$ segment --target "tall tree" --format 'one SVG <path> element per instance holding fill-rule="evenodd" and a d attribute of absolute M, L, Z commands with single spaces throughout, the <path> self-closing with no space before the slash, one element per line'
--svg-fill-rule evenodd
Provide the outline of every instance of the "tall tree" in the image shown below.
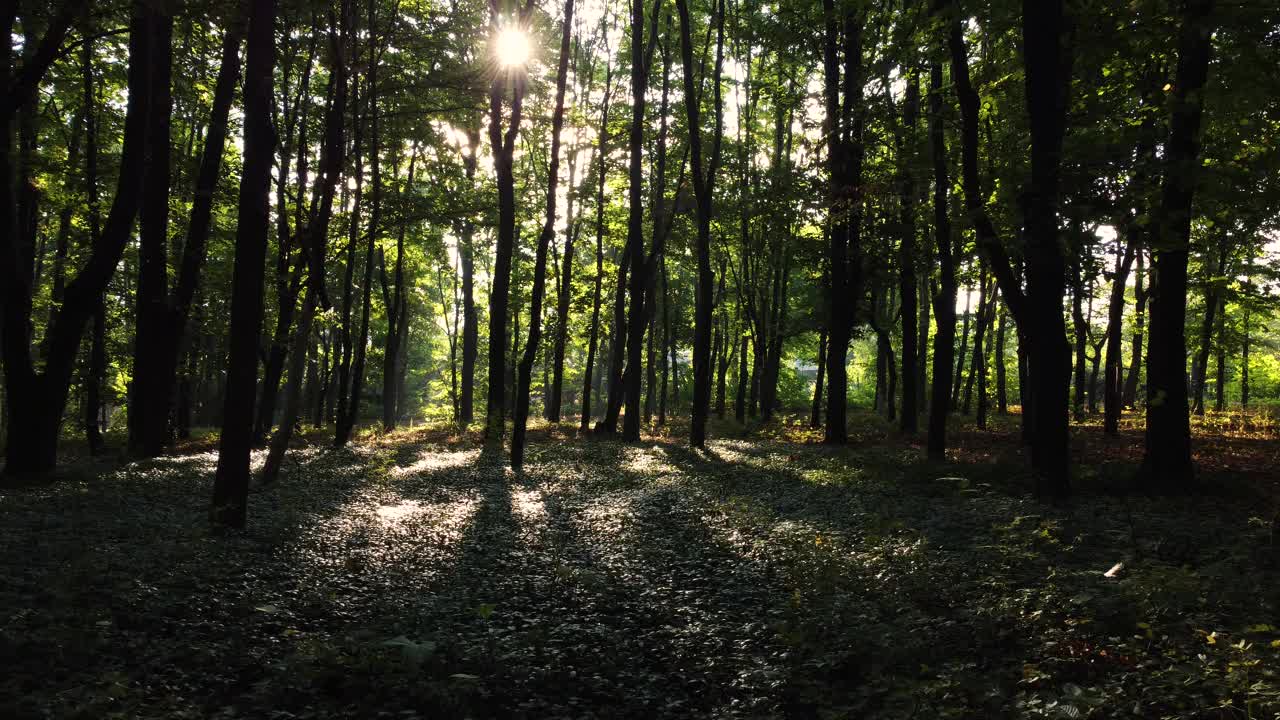
<path fill-rule="evenodd" d="M 533 286 L 531 291 L 529 333 L 519 365 L 515 402 L 514 425 L 511 446 L 511 465 L 517 468 L 522 467 L 533 365 L 537 355 L 542 329 L 541 315 L 544 292 L 548 249 L 554 234 L 557 208 L 561 138 L 564 119 L 564 102 L 570 54 L 574 0 L 565 0 L 559 59 L 557 68 L 555 102 L 552 121 L 545 214 L 535 253 Z"/>
<path fill-rule="evenodd" d="M 1183 0 L 1179 12 L 1180 26 L 1177 67 L 1172 90 L 1170 128 L 1164 147 L 1164 172 L 1154 241 L 1150 295 L 1150 347 L 1148 362 L 1146 445 L 1141 473 L 1145 484 L 1167 490 L 1185 489 L 1193 480 L 1185 358 L 1185 313 L 1187 290 L 1187 271 L 1195 182 L 1198 175 L 1204 95 L 1212 44 L 1212 0 Z"/>
<path fill-rule="evenodd" d="M 704 165 L 702 149 L 702 129 L 698 87 L 695 82 L 691 22 L 687 0 L 677 0 L 677 10 L 679 15 L 684 86 L 689 134 L 689 148 L 695 198 L 695 211 L 697 223 L 696 255 L 697 259 L 697 288 L 695 306 L 693 405 L 691 419 L 690 442 L 693 447 L 704 448 L 711 393 L 711 329 L 714 298 L 714 277 L 710 262 L 710 238 L 715 182 L 721 155 L 722 124 L 721 77 L 723 61 L 724 31 L 724 1 L 720 0 L 713 20 L 717 25 L 716 57 L 711 77 L 713 115 L 712 145 L 708 163 Z"/>
<path fill-rule="evenodd" d="M 240 528 L 245 526 L 249 480 L 254 391 L 256 383 L 258 334 L 263 312 L 263 280 L 269 223 L 269 185 L 275 141 L 272 118 L 276 1 L 262 0 L 251 5 L 248 24 L 244 90 L 244 163 L 240 184 L 235 267 L 233 277 L 228 376 L 210 516 L 214 522 Z"/>
<path fill-rule="evenodd" d="M 25 234 L 17 232 L 20 218 L 15 197 L 12 143 L 15 112 L 34 99 L 33 94 L 61 46 L 62 40 L 78 6 L 67 1 L 22 67 L 15 71 L 12 52 L 0 53 L 0 87 L 9 88 L 9 102 L 0 114 L 0 258 L 0 283 L 3 293 L 0 352 L 4 361 L 7 425 L 5 476 L 18 476 L 48 472 L 55 467 L 59 433 L 81 337 L 85 326 L 95 311 L 129 241 L 139 205 L 144 164 L 150 93 L 151 38 L 144 2 L 134 2 L 129 27 L 128 95 L 119 177 L 113 202 L 101 233 L 94 238 L 90 255 L 76 278 L 66 286 L 62 305 L 52 325 L 45 330 L 49 337 L 43 372 L 36 369 L 30 342 L 34 268 L 34 251 Z M 0 38 L 13 38 L 14 3 L 0 7 Z"/>

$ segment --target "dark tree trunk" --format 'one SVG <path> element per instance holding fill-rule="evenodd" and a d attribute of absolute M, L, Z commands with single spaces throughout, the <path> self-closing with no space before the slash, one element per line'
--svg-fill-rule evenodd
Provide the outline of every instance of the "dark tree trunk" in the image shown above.
<path fill-rule="evenodd" d="M 916 388 L 918 413 L 926 412 L 928 407 L 928 368 L 930 361 L 929 343 L 931 319 L 931 299 L 929 290 L 930 280 L 930 272 L 926 271 L 919 279 L 918 286 L 915 291 L 919 294 L 919 318 L 917 347 L 917 362 L 916 371 L 917 377 Z"/>
<path fill-rule="evenodd" d="M 674 341 L 672 337 L 669 307 L 670 299 L 665 254 L 659 258 L 662 287 L 662 308 L 663 340 L 660 352 L 662 359 L 662 365 L 661 386 L 658 399 L 658 425 L 662 426 L 666 424 L 668 396 L 668 382 L 672 367 L 673 352 L 669 354 L 668 349 L 674 347 Z"/>
<path fill-rule="evenodd" d="M 955 372 L 950 400 L 950 409 L 953 410 L 959 407 L 963 382 L 965 361 L 968 355 L 969 345 L 969 336 L 972 314 L 972 289 L 966 285 L 966 303 L 963 318 L 960 347 L 956 359 Z"/>
<path fill-rule="evenodd" d="M 1226 405 L 1226 395 L 1225 386 L 1227 381 L 1226 377 L 1227 371 L 1226 367 L 1225 306 L 1218 316 L 1216 355 L 1215 400 L 1215 412 L 1224 412 Z"/>
<path fill-rule="evenodd" d="M 1080 261 L 1074 263 L 1074 281 L 1072 285 L 1071 313 L 1074 336 L 1074 394 L 1072 404 L 1072 413 L 1076 422 L 1083 422 L 1085 411 L 1086 376 L 1085 371 L 1086 367 L 1089 326 L 1083 308 L 1083 298 L 1085 283 L 1083 277 L 1084 270 Z"/>
<path fill-rule="evenodd" d="M 271 439 L 267 456 L 260 478 L 261 485 L 271 484 L 277 479 L 301 409 L 301 395 L 306 353 L 318 304 L 325 295 L 325 259 L 327 255 L 327 241 L 336 188 L 343 167 L 344 137 L 344 121 L 346 113 L 347 58 L 355 55 L 347 41 L 351 34 L 352 14 L 350 0 L 343 0 L 341 11 L 341 29 L 340 38 L 330 29 L 331 58 L 330 95 L 332 99 L 326 115 L 316 191 L 311 214 L 306 227 L 299 230 L 300 249 L 304 262 L 301 270 L 307 273 L 306 287 L 302 306 L 289 351 L 288 377 L 284 392 L 284 406 L 279 427 Z"/>
<path fill-rule="evenodd" d="M 462 275 L 462 299 L 463 305 L 461 383 L 459 406 L 459 423 L 465 427 L 474 420 L 475 365 L 478 353 L 478 318 L 474 295 L 474 238 L 475 226 L 474 219 L 469 213 L 462 221 L 462 231 L 460 241 L 459 263 Z M 478 128 L 468 128 L 468 140 L 469 150 L 463 158 L 465 180 L 468 187 L 474 186 L 480 141 Z"/>
<path fill-rule="evenodd" d="M 147 158 L 143 179 L 143 196 L 139 217 L 138 274 L 134 320 L 134 363 L 129 402 L 128 425 L 128 446 L 131 454 L 138 457 L 152 457 L 161 453 L 169 438 L 169 404 L 173 375 L 166 373 L 165 340 L 171 329 L 168 322 L 169 297 L 167 268 L 171 155 L 171 134 L 172 90 L 171 86 L 173 17 L 154 5 L 148 5 L 147 20 L 151 35 L 150 112 L 148 123 Z"/>
<path fill-rule="evenodd" d="M 700 113 L 699 102 L 686 102 L 689 132 L 689 149 L 693 179 L 697 225 L 696 253 L 697 265 L 693 367 L 693 406 L 691 414 L 690 444 L 697 449 L 705 446 L 706 426 L 710 404 L 711 379 L 710 348 L 713 306 L 714 277 L 710 262 L 710 239 L 715 181 L 720 162 L 722 130 L 721 76 L 723 61 L 724 31 L 724 1 L 720 0 L 716 13 L 717 32 L 716 55 L 711 84 L 714 125 L 712 132 L 712 147 L 708 164 L 703 163 Z M 699 98 L 694 78 L 691 24 L 687 0 L 676 0 L 679 15 L 685 98 Z M 635 0 L 638 8 L 641 0 Z"/>
<path fill-rule="evenodd" d="M 1249 325 L 1250 317 L 1248 310 L 1246 309 L 1242 324 L 1242 349 L 1240 370 L 1241 382 L 1241 410 L 1248 410 L 1250 395 L 1250 329 Z"/>
<path fill-rule="evenodd" d="M 921 380 L 917 370 L 923 367 L 918 358 L 918 316 L 917 299 L 918 283 L 915 270 L 916 250 L 915 204 L 917 195 L 913 171 L 914 159 L 912 153 L 917 145 L 916 136 L 920 102 L 919 81 L 914 68 L 907 70 L 907 84 L 903 112 L 903 141 L 899 143 L 901 176 L 900 206 L 901 240 L 899 259 L 899 293 L 901 297 L 902 344 L 901 352 L 902 370 L 902 406 L 900 429 L 904 434 L 915 434 L 918 430 L 918 415 L 919 405 L 917 383 Z"/>
<path fill-rule="evenodd" d="M 821 427 L 821 406 L 825 368 L 827 337 L 826 329 L 822 328 L 819 333 L 817 365 L 813 398 L 810 419 L 810 428 L 815 429 Z"/>
<path fill-rule="evenodd" d="M 862 288 L 860 245 L 860 191 L 862 163 L 861 133 L 863 82 L 862 54 L 864 17 L 853 6 L 843 8 L 843 38 L 834 0 L 824 0 L 824 92 L 826 107 L 826 132 L 831 148 L 828 154 L 829 262 L 827 379 L 828 387 L 827 415 L 824 443 L 843 444 L 847 441 L 847 363 L 850 334 Z M 839 57 L 842 39 L 845 64 L 842 78 Z M 840 97 L 842 79 L 844 92 L 843 108 Z"/>
<path fill-rule="evenodd" d="M 643 212 L 641 201 L 643 194 L 642 158 L 644 101 L 641 96 L 647 89 L 652 49 L 641 55 L 639 46 L 633 52 L 633 62 L 640 60 L 642 77 L 639 91 L 634 88 L 638 75 L 633 67 L 633 96 L 640 99 L 638 109 L 633 104 L 633 120 L 629 154 L 630 170 L 628 244 L 633 245 L 629 280 L 630 308 L 626 328 L 626 370 L 621 394 L 626 408 L 623 423 L 623 440 L 636 442 L 640 436 L 643 343 L 645 330 L 652 312 L 654 283 L 657 259 L 663 251 L 664 239 L 663 224 L 669 224 L 665 217 L 667 118 L 670 61 L 669 42 L 663 42 L 662 91 L 659 113 L 660 125 L 657 141 L 657 157 L 654 187 L 652 246 L 647 256 L 644 251 L 642 226 Z M 657 35 L 658 9 L 656 5 L 651 17 L 649 48 L 653 48 Z M 632 19 L 640 23 L 643 19 L 643 1 L 637 0 L 634 7 L 641 11 Z M 633 227 L 638 233 L 633 244 L 631 236 Z"/>
<path fill-rule="evenodd" d="M 385 256 L 381 266 L 383 273 L 384 301 L 388 322 L 383 362 L 383 384 L 382 389 L 383 427 L 386 432 L 396 427 L 400 416 L 397 389 L 400 368 L 402 327 L 407 319 L 405 308 L 407 304 L 404 275 L 404 265 L 406 222 L 402 219 L 399 223 L 396 241 L 396 262 L 393 276 L 394 292 L 386 293 Z M 453 412 L 453 421 L 458 422 L 460 415 L 460 405 L 458 394 L 457 361 L 457 314 L 449 337 Z M 417 150 L 416 144 L 412 150 L 406 181 L 402 192 L 406 197 L 411 192 L 415 181 Z M 454 287 L 454 305 L 456 309 L 457 283 L 455 274 Z M 447 321 L 448 308 L 441 306 Z"/>
<path fill-rule="evenodd" d="M 488 375 L 485 439 L 487 444 L 500 446 L 505 431 L 507 346 L 507 329 L 511 274 L 516 232 L 515 182 L 513 160 L 514 147 L 520 128 L 526 79 L 524 67 L 502 69 L 496 74 L 490 87 L 490 112 L 489 137 L 492 148 L 498 194 L 498 222 L 494 269 L 490 298 Z M 508 84 L 512 87 L 510 116 L 504 131 L 503 108 Z M 491 5 L 491 31 L 497 33 L 500 25 L 497 3 Z M 528 24 L 530 4 L 520 13 L 519 24 L 522 29 Z"/>
<path fill-rule="evenodd" d="M 1065 281 L 1065 260 L 1060 239 L 1058 213 L 1063 141 L 1072 52 L 1062 0 L 1023 0 L 1023 53 L 1026 69 L 1025 88 L 1031 134 L 1031 180 L 1027 192 L 1026 253 L 1028 332 L 1033 341 L 1030 350 L 1030 380 L 1034 385 L 1032 459 L 1040 494 L 1058 499 L 1069 493 L 1068 379 L 1071 373 L 1062 303 Z"/>
<path fill-rule="evenodd" d="M 1215 270 L 1206 269 L 1206 274 L 1211 275 L 1206 279 L 1205 302 L 1205 312 L 1200 331 L 1199 344 L 1193 365 L 1192 378 L 1192 389 L 1193 393 L 1192 412 L 1198 416 L 1203 417 L 1205 412 L 1205 397 L 1207 382 L 1209 358 L 1212 350 L 1214 329 L 1222 309 L 1224 290 L 1221 283 L 1225 281 L 1227 271 L 1228 249 L 1226 237 L 1220 237 L 1218 244 L 1218 255 Z"/>
<path fill-rule="evenodd" d="M 598 133 L 596 206 L 595 231 L 596 239 L 592 315 L 590 322 L 587 357 L 583 375 L 582 406 L 580 416 L 580 431 L 585 432 L 589 429 L 592 416 L 592 398 L 593 382 L 600 332 L 604 253 L 603 249 L 605 194 L 607 171 L 608 138 L 608 116 L 612 86 L 612 64 L 606 66 L 605 93 L 602 103 L 600 124 Z M 664 264 L 664 289 L 665 285 L 665 268 Z"/>
<path fill-rule="evenodd" d="M 1212 39 L 1212 0 L 1187 0 L 1182 9 L 1178 64 L 1174 84 L 1170 133 L 1164 148 L 1165 172 L 1158 215 L 1158 240 L 1154 254 L 1151 293 L 1151 347 L 1148 363 L 1146 446 L 1141 475 L 1147 486 L 1173 490 L 1187 488 L 1193 478 L 1186 378 L 1185 308 L 1187 291 L 1187 267 L 1195 183 L 1198 173 L 1204 86 L 1207 79 Z"/>
<path fill-rule="evenodd" d="M 515 402 L 514 425 L 511 446 L 511 463 L 514 468 L 522 467 L 533 364 L 536 358 L 542 330 L 541 319 L 548 251 L 554 232 L 559 174 L 560 133 L 563 126 L 564 106 L 573 22 L 574 0 L 565 0 L 559 60 L 556 78 L 556 92 L 552 123 L 546 206 L 544 221 L 535 252 L 535 263 L 530 305 L 529 335 L 519 365 Z"/>
<path fill-rule="evenodd" d="M 999 322 L 993 356 L 995 365 L 997 413 L 1002 416 L 1007 415 L 1008 411 L 1007 377 L 1006 360 L 1006 346 L 1005 341 L 1008 316 L 1003 307 L 997 307 Z"/>
<path fill-rule="evenodd" d="M 341 447 L 347 443 L 360 418 L 371 316 L 371 301 L 376 240 L 381 230 L 381 198 L 382 194 L 380 130 L 378 100 L 377 68 L 381 51 L 373 40 L 376 36 L 375 3 L 370 2 L 367 31 L 370 37 L 368 65 L 366 72 L 368 90 L 367 109 L 370 127 L 371 200 L 362 285 L 360 330 L 355 342 L 355 353 L 352 371 L 350 397 L 345 418 L 340 416 L 336 426 L 335 446 Z M 302 337 L 303 342 L 309 342 L 309 334 Z M 313 266 L 313 272 L 322 272 L 318 266 Z M 301 344 L 297 352 L 303 352 Z M 292 415 L 286 418 L 292 422 Z"/>
<path fill-rule="evenodd" d="M 970 415 L 972 410 L 972 393 L 976 378 L 986 370 L 983 364 L 985 349 L 985 336 L 989 321 L 989 304 L 987 299 L 989 290 L 989 285 L 983 268 L 979 280 L 979 302 L 975 326 L 973 350 L 970 362 L 970 368 L 964 390 L 962 411 L 965 416 Z"/>
<path fill-rule="evenodd" d="M 1145 271 L 1144 273 L 1145 253 L 1141 247 L 1136 250 L 1137 269 L 1135 275 L 1135 323 L 1131 343 L 1131 358 L 1124 385 L 1122 402 L 1125 407 L 1136 408 L 1137 392 L 1143 357 L 1143 348 L 1146 307 L 1148 294 L 1144 289 Z"/>
<path fill-rule="evenodd" d="M 104 297 L 101 293 L 93 301 L 91 337 L 88 364 L 84 371 L 85 403 L 83 418 L 87 444 L 91 455 L 98 456 L 104 451 L 103 429 L 99 420 L 102 404 L 101 393 L 106 367 L 105 328 L 105 310 Z M 81 48 L 81 63 L 86 142 L 85 149 L 86 187 L 90 237 L 98 238 L 101 232 L 98 178 L 98 130 L 96 106 L 97 100 L 92 62 L 94 52 L 91 28 L 86 14 L 85 31 L 86 38 Z M 65 299 L 65 287 L 59 299 Z M 54 318 L 50 317 L 50 328 Z"/>
<path fill-rule="evenodd" d="M 1135 255 L 1138 251 L 1139 227 L 1132 221 L 1128 230 L 1128 238 L 1123 252 L 1118 254 L 1108 308 L 1108 319 L 1105 356 L 1104 387 L 1104 434 L 1113 436 L 1117 435 L 1121 413 L 1121 397 L 1122 393 L 1121 376 L 1123 370 L 1121 352 L 1125 288 Z"/>
<path fill-rule="evenodd" d="M 263 280 L 269 221 L 269 186 L 275 138 L 271 120 L 275 55 L 275 29 L 276 3 L 272 0 L 261 0 L 250 5 L 244 87 L 244 164 L 241 176 L 235 264 L 233 278 L 228 368 L 219 456 L 210 513 L 211 521 L 237 527 L 245 526 L 250 467 L 254 391 L 256 380 L 258 338 L 263 309 Z"/>
<path fill-rule="evenodd" d="M 139 204 L 145 153 L 149 98 L 150 42 L 145 7 L 139 2 L 133 6 L 129 36 L 128 94 L 120 172 L 115 198 L 102 233 L 94 238 L 91 254 L 80 273 L 65 289 L 63 304 L 53 324 L 46 329 L 48 349 L 43 372 L 36 372 L 30 344 L 33 285 L 33 247 L 19 230 L 21 217 L 15 197 L 12 137 L 14 115 L 23 105 L 10 102 L 0 112 L 0 257 L 7 259 L 0 266 L 0 355 L 3 359 L 6 400 L 6 476 L 46 473 L 55 467 L 60 427 L 84 327 L 101 306 L 102 297 L 129 240 Z M 72 19 L 74 3 L 65 3 L 39 44 L 15 78 L 10 51 L 0 59 L 0 85 L 22 103 L 34 102 L 34 93 L 54 57 Z M 13 37 L 14 6 L 11 2 L 0 11 L 0 36 Z"/>
<path fill-rule="evenodd" d="M 946 453 L 946 429 L 950 405 L 956 324 L 955 311 L 957 287 L 948 208 L 948 195 L 951 183 L 948 173 L 944 128 L 942 91 L 943 73 L 941 63 L 933 62 L 930 67 L 929 117 L 928 122 L 929 142 L 934 174 L 933 193 L 934 228 L 939 280 L 932 299 L 936 328 L 933 343 L 933 373 L 930 397 L 927 450 L 929 460 L 944 461 Z"/>

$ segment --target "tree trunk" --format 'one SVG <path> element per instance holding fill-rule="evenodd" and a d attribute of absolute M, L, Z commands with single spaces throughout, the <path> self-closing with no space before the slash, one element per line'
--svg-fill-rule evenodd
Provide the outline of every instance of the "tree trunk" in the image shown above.
<path fill-rule="evenodd" d="M 478 318 L 474 295 L 474 237 L 475 225 L 473 217 L 469 214 L 462 221 L 459 258 L 462 275 L 463 324 L 462 333 L 462 370 L 459 406 L 459 423 L 464 427 L 474 420 L 475 365 L 478 353 Z M 468 187 L 474 187 L 480 141 L 477 118 L 467 131 L 468 151 L 463 158 L 465 182 Z"/>
<path fill-rule="evenodd" d="M 829 262 L 827 381 L 828 387 L 827 416 L 824 443 L 843 444 L 847 441 L 847 363 L 850 334 L 862 288 L 860 245 L 860 192 L 862 164 L 863 28 L 864 17 L 852 6 L 843 8 L 843 38 L 834 0 L 824 0 L 824 94 L 826 106 L 826 131 L 831 149 L 828 154 Z M 845 64 L 842 78 L 838 54 L 842 38 Z M 840 99 L 841 79 L 844 87 L 843 107 Z"/>
<path fill-rule="evenodd" d="M 1199 162 L 1203 93 L 1211 54 L 1212 30 L 1209 17 L 1213 6 L 1212 0 L 1189 0 L 1183 5 L 1177 69 L 1174 84 L 1170 133 L 1164 148 L 1165 174 L 1161 195 L 1156 248 L 1154 252 L 1151 294 L 1151 348 L 1148 365 L 1146 446 L 1141 475 L 1147 486 L 1163 485 L 1163 489 L 1184 489 L 1193 479 L 1187 396 L 1185 321 L 1188 259 L 1192 205 Z"/>
<path fill-rule="evenodd" d="M 605 93 L 602 103 L 600 124 L 598 133 L 596 207 L 595 231 L 596 239 L 592 315 L 589 332 L 587 357 L 583 375 L 582 406 L 580 416 L 580 431 L 585 432 L 590 428 L 593 382 L 600 330 L 604 253 L 603 249 L 605 192 L 607 172 L 608 138 L 608 118 L 612 84 L 612 64 L 606 63 Z"/>
<path fill-rule="evenodd" d="M 717 30 L 716 57 L 711 81 L 714 122 L 710 157 L 707 166 L 703 163 L 700 113 L 699 102 L 686 102 L 689 132 L 689 149 L 693 179 L 697 225 L 696 253 L 697 265 L 693 367 L 693 406 L 691 416 L 690 444 L 697 449 L 705 446 L 707 417 L 709 413 L 711 386 L 710 346 L 713 305 L 714 277 L 710 262 L 710 238 L 715 182 L 720 160 L 722 129 L 721 77 L 723 62 L 724 30 L 724 1 L 720 0 L 716 14 Z M 687 0 L 676 0 L 679 15 L 685 98 L 699 98 L 694 78 L 691 24 Z M 637 8 L 641 0 L 635 0 Z"/>
<path fill-rule="evenodd" d="M 490 296 L 488 382 L 485 437 L 486 444 L 500 446 L 505 432 L 507 345 L 507 329 L 511 274 L 516 235 L 515 183 L 513 161 L 514 147 L 520 128 L 526 79 L 524 67 L 504 68 L 496 74 L 490 88 L 490 110 L 489 137 L 492 148 L 498 194 L 498 227 L 493 277 Z M 508 84 L 512 87 L 510 116 L 505 131 L 503 124 L 503 107 Z M 490 5 L 491 32 L 496 36 L 500 27 L 497 3 Z M 522 30 L 527 27 L 529 13 L 527 9 L 520 12 L 518 23 Z"/>
<path fill-rule="evenodd" d="M 899 161 L 901 176 L 900 206 L 901 238 L 899 258 L 899 292 L 901 299 L 902 345 L 901 350 L 902 372 L 902 405 L 900 432 L 913 436 L 918 430 L 918 415 L 919 405 L 917 384 L 920 380 L 918 369 L 924 366 L 918 361 L 918 316 L 917 299 L 918 283 L 915 270 L 916 254 L 915 204 L 917 193 L 913 171 L 914 155 L 901 151 L 909 148 L 913 151 L 916 146 L 916 129 L 920 104 L 919 81 L 913 68 L 907 70 L 906 93 L 903 110 L 904 139 L 899 145 L 902 156 Z"/>
<path fill-rule="evenodd" d="M 819 333 L 817 365 L 813 398 L 810 419 L 810 428 L 815 429 L 821 427 L 821 404 L 823 392 L 823 386 L 825 367 L 827 339 L 826 329 L 822 328 Z"/>
<path fill-rule="evenodd" d="M 542 325 L 541 319 L 548 251 L 554 232 L 559 174 L 560 137 L 564 116 L 564 106 L 572 30 L 574 0 L 565 0 L 559 61 L 556 79 L 556 92 L 552 123 L 546 206 L 544 221 L 535 252 L 535 264 L 530 306 L 529 335 L 519 364 L 511 452 L 511 462 L 513 469 L 522 467 L 532 371 L 541 337 Z"/>
<path fill-rule="evenodd" d="M 6 476 L 46 473 L 55 467 L 60 427 L 84 327 L 101 305 L 102 296 L 130 238 L 139 203 L 145 152 L 149 100 L 150 40 L 143 4 L 136 2 L 130 22 L 128 88 L 121 167 L 113 205 L 101 234 L 94 238 L 91 254 L 80 273 L 65 289 L 63 304 L 54 323 L 46 329 L 48 350 L 43 372 L 36 372 L 30 345 L 33 286 L 32 248 L 19 233 L 20 214 L 15 199 L 12 136 L 14 115 L 21 107 L 11 103 L 0 111 L 0 256 L 7 258 L 0 266 L 0 345 L 6 389 Z M 37 51 L 14 80 L 11 53 L 5 52 L 0 63 L 0 87 L 10 88 L 10 96 L 29 103 L 54 56 Z M 73 4 L 65 4 L 40 44 L 52 44 L 55 53 L 72 18 Z M 13 37 L 13 4 L 0 13 L 0 31 L 6 39 Z"/>
<path fill-rule="evenodd" d="M 1203 418 L 1205 411 L 1204 401 L 1207 383 L 1209 357 L 1212 349 L 1214 327 L 1217 323 L 1225 289 L 1222 285 L 1226 278 L 1228 254 L 1227 238 L 1220 236 L 1218 244 L 1218 256 L 1215 270 L 1206 269 L 1206 273 L 1211 276 L 1206 279 L 1205 302 L 1205 311 L 1200 333 L 1200 342 L 1193 365 L 1192 378 L 1193 401 L 1192 412 Z"/>
<path fill-rule="evenodd" d="M 1058 499 L 1069 493 L 1068 381 L 1070 366 L 1062 308 L 1065 280 L 1065 262 L 1059 230 L 1060 177 L 1067 102 L 1071 76 L 1072 52 L 1062 0 L 1023 0 L 1023 53 L 1026 69 L 1025 88 L 1031 134 L 1031 181 L 1027 191 L 1026 250 L 1025 255 L 1028 294 L 1027 313 L 1029 335 L 1033 341 L 1030 348 L 1030 380 L 1034 384 L 1032 460 L 1040 494 Z"/>
<path fill-rule="evenodd" d="M 318 193 L 307 226 L 298 231 L 301 252 L 307 277 L 303 304 L 289 352 L 289 369 L 284 393 L 285 403 L 279 427 L 270 440 L 268 453 L 259 482 L 265 487 L 277 479 L 300 412 L 301 393 L 306 351 L 318 303 L 325 291 L 325 259 L 327 255 L 327 240 L 337 184 L 343 168 L 344 136 L 344 122 L 346 113 L 347 57 L 355 57 L 348 43 L 352 17 L 350 0 L 343 0 L 341 12 L 341 38 L 334 38 L 334 29 L 330 29 L 331 58 L 330 94 L 332 98 L 325 120 L 324 139 L 321 149 L 318 180 L 315 187 Z"/>
<path fill-rule="evenodd" d="M 968 355 L 969 347 L 969 333 L 972 315 L 971 309 L 972 291 L 970 286 L 966 286 L 966 303 L 964 311 L 960 346 L 956 359 L 955 373 L 950 400 L 950 408 L 953 410 L 959 407 L 963 382 L 965 361 Z"/>
<path fill-rule="evenodd" d="M 998 307 L 999 324 L 994 349 L 994 360 L 996 376 L 996 389 L 997 413 L 1002 416 L 1008 414 L 1007 373 L 1006 364 L 1006 346 L 1005 341 L 1008 316 L 1003 307 Z"/>
<path fill-rule="evenodd" d="M 173 17 L 156 6 L 148 5 L 147 16 L 151 40 L 150 115 L 148 121 L 147 159 L 143 180 L 143 199 L 139 214 L 138 273 L 134 319 L 134 363 L 129 402 L 128 425 L 128 445 L 130 453 L 136 457 L 153 457 L 161 453 L 169 438 L 169 403 L 173 377 L 166 367 L 165 338 L 172 332 L 168 322 L 169 298 L 167 265 L 170 191 L 172 90 L 171 86 Z"/>
<path fill-rule="evenodd" d="M 1122 386 L 1121 376 L 1123 371 L 1121 355 L 1122 350 L 1124 299 L 1128 276 L 1136 253 L 1138 253 L 1139 227 L 1132 221 L 1127 232 L 1129 236 L 1123 252 L 1118 254 L 1108 308 L 1108 317 L 1104 379 L 1104 435 L 1117 436 L 1121 414 Z"/>
<path fill-rule="evenodd" d="M 263 280 L 269 221 L 270 176 L 275 140 L 271 119 L 275 57 L 275 1 L 263 0 L 250 5 L 244 85 L 244 164 L 241 176 L 229 343 L 230 350 L 218 463 L 210 512 L 211 521 L 235 527 L 245 526 L 250 467 L 254 391 L 256 382 L 257 350 L 263 307 Z"/>
<path fill-rule="evenodd" d="M 1143 358 L 1143 346 L 1146 304 L 1149 294 L 1144 290 L 1145 268 L 1145 251 L 1139 247 L 1136 251 L 1137 268 L 1135 275 L 1135 323 L 1131 343 L 1131 357 L 1123 392 L 1122 403 L 1125 407 L 1136 408 L 1137 391 Z"/>
<path fill-rule="evenodd" d="M 935 461 L 944 461 L 946 453 L 946 429 L 949 412 L 955 344 L 956 319 L 955 314 L 957 287 L 949 217 L 948 198 L 951 181 L 948 175 L 947 152 L 942 114 L 943 110 L 942 90 L 943 74 L 941 63 L 934 61 L 930 67 L 930 85 L 928 126 L 930 150 L 934 174 L 933 200 L 936 258 L 939 270 L 939 280 L 932 299 L 936 328 L 933 343 L 933 373 L 930 397 L 927 449 L 928 459 Z"/>

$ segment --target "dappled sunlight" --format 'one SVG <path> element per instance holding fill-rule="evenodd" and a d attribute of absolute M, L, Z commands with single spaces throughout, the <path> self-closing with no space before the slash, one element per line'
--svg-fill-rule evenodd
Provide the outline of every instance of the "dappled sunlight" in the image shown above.
<path fill-rule="evenodd" d="M 526 489 L 513 489 L 511 496 L 512 511 L 520 521 L 528 523 L 538 523 L 544 521 L 547 514 L 542 492 L 536 490 Z"/>
<path fill-rule="evenodd" d="M 659 445 L 654 445 L 650 447 L 622 447 L 623 469 L 629 472 L 650 476 L 670 475 L 679 473 L 679 469 L 670 461 L 667 451 Z"/>
<path fill-rule="evenodd" d="M 414 462 L 405 466 L 398 466 L 391 469 L 390 474 L 392 478 L 400 478 L 421 473 L 429 473 L 463 467 L 475 463 L 480 457 L 480 449 L 461 451 L 443 451 L 428 449 L 419 454 Z"/>

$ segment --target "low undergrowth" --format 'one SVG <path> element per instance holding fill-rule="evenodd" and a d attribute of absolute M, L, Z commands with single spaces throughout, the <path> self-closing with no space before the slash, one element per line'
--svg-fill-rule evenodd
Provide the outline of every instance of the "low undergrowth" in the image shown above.
<path fill-rule="evenodd" d="M 0 494 L 0 716 L 16 718 L 643 717 L 998 717 L 1274 718 L 1280 715 L 1280 558 L 1272 494 L 1213 490 L 1256 480 L 1249 467 L 1208 464 L 1198 496 L 1153 498 L 1106 492 L 1111 479 L 1133 469 L 1132 443 L 1085 443 L 1079 496 L 1069 506 L 1049 507 L 1028 496 L 1013 421 L 986 432 L 961 427 L 953 463 L 935 465 L 883 423 L 865 420 L 847 449 L 822 448 L 797 424 L 690 450 L 676 435 L 655 434 L 639 445 L 576 436 L 567 428 L 536 428 L 522 473 L 483 453 L 474 434 L 432 430 L 366 437 L 350 450 L 299 448 L 276 487 L 253 495 L 247 532 L 212 531 L 204 520 L 215 456 L 206 448 L 121 467 L 72 468 L 58 483 Z"/>

